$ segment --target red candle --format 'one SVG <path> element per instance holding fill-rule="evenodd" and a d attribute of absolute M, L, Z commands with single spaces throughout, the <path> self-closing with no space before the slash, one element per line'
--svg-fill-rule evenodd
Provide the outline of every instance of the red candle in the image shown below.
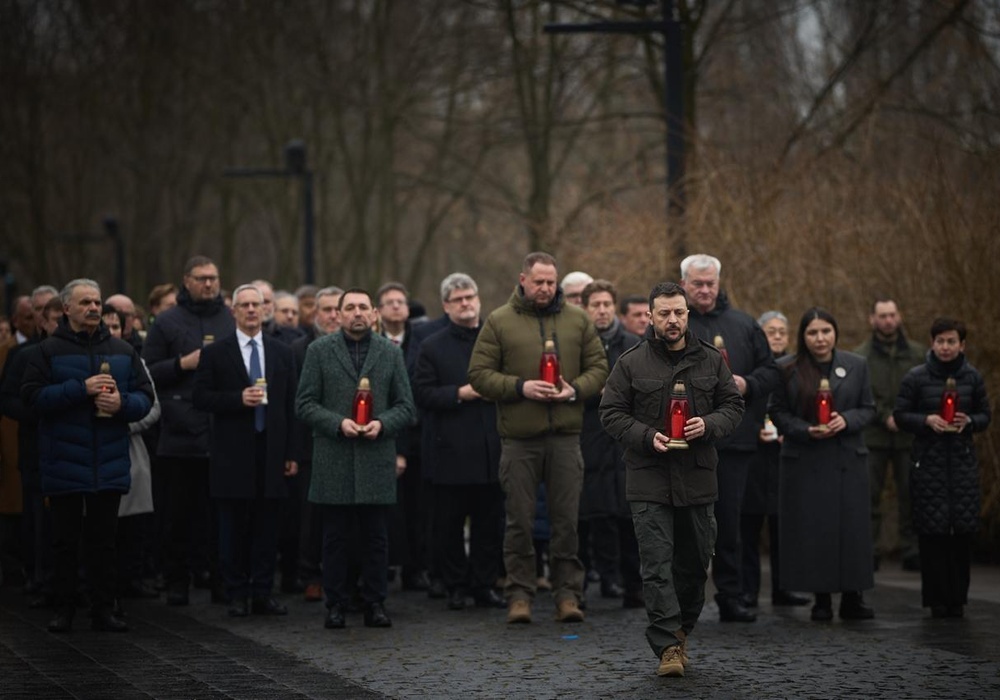
<path fill-rule="evenodd" d="M 818 425 L 824 427 L 830 422 L 833 409 L 833 399 L 828 378 L 822 378 L 820 382 L 819 388 L 816 395 L 816 406 Z"/>
<path fill-rule="evenodd" d="M 353 407 L 353 419 L 355 423 L 362 426 L 368 424 L 372 419 L 372 394 L 370 388 L 370 383 L 368 377 L 363 377 L 360 381 L 354 398 Z"/>
<path fill-rule="evenodd" d="M 958 406 L 958 393 L 956 387 L 956 383 L 954 378 L 947 378 L 942 397 L 939 415 L 944 421 L 950 425 L 954 422 L 956 413 Z"/>
<path fill-rule="evenodd" d="M 554 385 L 559 385 L 560 368 L 558 355 L 556 352 L 553 340 L 546 340 L 540 362 L 539 373 L 539 378 L 544 381 Z"/>
<path fill-rule="evenodd" d="M 675 448 L 688 446 L 684 436 L 684 427 L 690 416 L 690 407 L 683 381 L 677 381 L 674 385 L 671 395 L 665 423 L 665 427 L 670 441 L 670 446 Z"/>

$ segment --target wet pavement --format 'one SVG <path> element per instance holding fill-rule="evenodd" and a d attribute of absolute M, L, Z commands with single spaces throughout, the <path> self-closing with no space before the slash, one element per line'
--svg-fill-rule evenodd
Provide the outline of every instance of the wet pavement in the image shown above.
<path fill-rule="evenodd" d="M 690 663 L 684 678 L 655 677 L 656 660 L 644 641 L 645 613 L 591 593 L 585 623 L 568 625 L 555 622 L 551 596 L 536 598 L 532 625 L 505 625 L 505 611 L 484 609 L 445 610 L 445 601 L 428 599 L 424 593 L 392 591 L 387 607 L 395 625 L 390 629 L 365 629 L 360 614 L 350 614 L 346 630 L 324 630 L 322 604 L 305 602 L 300 596 L 278 596 L 290 609 L 288 617 L 227 618 L 225 606 L 211 605 L 207 591 L 193 591 L 190 607 L 168 609 L 162 601 L 130 601 L 127 607 L 132 630 L 125 634 L 91 632 L 85 611 L 79 611 L 73 633 L 55 636 L 45 631 L 50 611 L 27 609 L 25 597 L 15 588 L 0 588 L 0 698 L 640 698 L 669 696 L 673 698 L 1000 698 L 1000 568 L 976 567 L 965 618 L 934 620 L 920 606 L 918 574 L 901 571 L 889 562 L 876 576 L 876 589 L 865 596 L 878 615 L 874 621 L 811 623 L 808 608 L 774 608 L 763 599 L 756 623 L 719 623 L 716 606 L 710 602 L 689 641 Z"/>

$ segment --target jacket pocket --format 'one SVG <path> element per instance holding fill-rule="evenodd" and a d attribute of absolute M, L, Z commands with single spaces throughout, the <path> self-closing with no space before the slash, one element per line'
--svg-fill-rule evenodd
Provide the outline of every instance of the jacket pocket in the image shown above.
<path fill-rule="evenodd" d="M 664 384 L 662 380 L 637 378 L 632 380 L 631 384 L 634 394 L 634 399 L 637 419 L 650 425 L 662 423 L 663 411 Z"/>
<path fill-rule="evenodd" d="M 715 392 L 718 382 L 718 377 L 706 375 L 704 376 L 693 376 L 688 379 L 692 388 L 691 395 L 693 396 L 695 409 L 695 415 L 704 416 L 712 413 Z"/>

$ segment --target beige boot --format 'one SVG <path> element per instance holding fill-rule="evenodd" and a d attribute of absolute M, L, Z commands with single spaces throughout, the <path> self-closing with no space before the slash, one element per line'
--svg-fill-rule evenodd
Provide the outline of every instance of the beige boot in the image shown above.
<path fill-rule="evenodd" d="M 508 607 L 507 623 L 511 624 L 524 623 L 529 623 L 532 621 L 531 612 L 531 607 L 529 601 L 522 599 L 514 599 L 509 602 Z"/>
<path fill-rule="evenodd" d="M 685 671 L 680 644 L 676 644 L 667 647 L 662 653 L 660 662 L 656 672 L 657 676 L 683 677 Z"/>
<path fill-rule="evenodd" d="M 560 622 L 582 622 L 584 618 L 584 614 L 580 609 L 576 600 L 570 599 L 559 601 L 557 607 L 556 620 Z"/>

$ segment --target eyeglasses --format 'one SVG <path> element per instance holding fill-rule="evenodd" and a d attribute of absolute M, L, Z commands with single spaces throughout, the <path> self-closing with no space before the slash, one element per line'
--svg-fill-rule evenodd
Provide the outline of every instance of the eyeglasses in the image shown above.
<path fill-rule="evenodd" d="M 380 303 L 380 306 L 402 306 L 407 304 L 406 299 L 386 299 Z"/>
<path fill-rule="evenodd" d="M 200 284 L 213 283 L 219 280 L 219 277 L 216 275 L 203 275 L 199 276 L 190 276 L 193 280 Z"/>

